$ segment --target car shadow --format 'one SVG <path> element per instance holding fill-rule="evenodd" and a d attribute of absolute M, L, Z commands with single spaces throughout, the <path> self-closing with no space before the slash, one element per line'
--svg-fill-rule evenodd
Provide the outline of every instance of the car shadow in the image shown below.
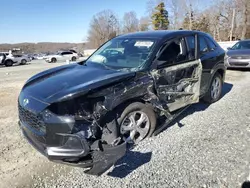
<path fill-rule="evenodd" d="M 230 69 L 228 66 L 227 70 L 240 71 L 245 72 L 249 72 L 250 70 L 250 68 L 234 68 L 230 67 Z"/>
<path fill-rule="evenodd" d="M 151 160 L 152 154 L 152 152 L 150 152 L 142 153 L 129 150 L 128 150 L 125 156 L 118 160 L 113 170 L 106 175 L 113 177 L 122 178 L 124 178 L 125 177 L 138 168 L 143 165 L 147 163 Z"/>
<path fill-rule="evenodd" d="M 14 67 L 25 66 L 30 64 L 32 63 L 28 62 L 27 63 L 23 65 L 19 64 L 15 64 L 9 67 L 4 66 L 6 65 L 0 64 L 0 68 L 9 68 Z"/>
<path fill-rule="evenodd" d="M 198 102 L 200 103 L 194 104 L 189 107 L 178 116 L 177 117 L 177 118 L 170 122 L 161 132 L 162 132 L 171 127 L 177 123 L 178 127 L 182 127 L 186 124 L 184 124 L 180 121 L 187 116 L 192 115 L 192 114 L 197 112 L 206 110 L 210 105 L 202 102 Z M 222 91 L 221 98 L 225 97 L 232 89 L 233 88 L 233 84 L 225 82 L 223 86 Z M 166 121 L 166 120 L 165 116 L 161 117 L 160 116 L 159 122 L 159 126 L 165 126 L 164 124 Z"/>

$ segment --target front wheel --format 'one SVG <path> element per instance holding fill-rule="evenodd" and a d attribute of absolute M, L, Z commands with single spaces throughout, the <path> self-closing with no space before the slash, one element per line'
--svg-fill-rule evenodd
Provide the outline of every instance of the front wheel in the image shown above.
<path fill-rule="evenodd" d="M 206 94 L 203 99 L 205 102 L 210 104 L 215 102 L 219 100 L 221 96 L 222 93 L 222 89 L 223 83 L 221 75 L 219 73 L 215 73 L 215 74 L 211 82 L 208 92 Z"/>
<path fill-rule="evenodd" d="M 12 66 L 14 64 L 12 60 L 6 60 L 5 62 L 5 66 L 8 67 Z"/>
<path fill-rule="evenodd" d="M 74 61 L 76 61 L 76 57 L 74 55 L 71 60 Z"/>
<path fill-rule="evenodd" d="M 156 126 L 156 115 L 154 111 L 151 107 L 139 102 L 135 102 L 127 106 L 122 113 L 119 119 L 118 118 L 118 123 L 120 126 L 120 132 L 122 136 L 123 134 L 124 140 L 126 140 L 131 141 L 136 144 L 141 141 L 147 137 L 150 137 L 154 131 Z"/>

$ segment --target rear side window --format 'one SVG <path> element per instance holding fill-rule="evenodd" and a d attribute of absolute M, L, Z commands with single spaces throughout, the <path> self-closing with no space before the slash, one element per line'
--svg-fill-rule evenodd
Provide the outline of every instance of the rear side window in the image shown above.
<path fill-rule="evenodd" d="M 63 52 L 60 54 L 65 55 L 70 55 L 74 53 L 70 52 Z"/>
<path fill-rule="evenodd" d="M 194 60 L 195 58 L 195 36 L 187 36 L 186 39 L 187 47 L 187 51 L 188 59 L 190 60 Z"/>
<path fill-rule="evenodd" d="M 216 47 L 215 43 L 210 39 L 211 38 L 206 37 L 207 42 L 210 50 L 214 50 Z"/>
<path fill-rule="evenodd" d="M 206 54 L 204 53 L 208 52 L 208 46 L 206 41 L 204 37 L 203 36 L 199 36 L 199 42 L 200 50 L 200 54 Z"/>

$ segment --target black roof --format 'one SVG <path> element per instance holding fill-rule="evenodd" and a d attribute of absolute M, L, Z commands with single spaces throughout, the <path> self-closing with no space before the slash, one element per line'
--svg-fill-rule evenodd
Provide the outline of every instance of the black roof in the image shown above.
<path fill-rule="evenodd" d="M 121 35 L 116 38 L 133 38 L 137 37 L 142 38 L 156 38 L 161 39 L 170 37 L 174 37 L 179 35 L 183 35 L 195 33 L 205 33 L 193 30 L 155 30 L 153 31 L 148 31 L 138 32 L 126 34 Z"/>

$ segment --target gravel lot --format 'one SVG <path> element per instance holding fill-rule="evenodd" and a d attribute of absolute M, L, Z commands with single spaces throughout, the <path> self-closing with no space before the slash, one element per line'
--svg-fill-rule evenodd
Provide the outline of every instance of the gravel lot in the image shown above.
<path fill-rule="evenodd" d="M 240 187 L 243 182 L 250 179 L 250 71 L 227 71 L 226 82 L 224 86 L 222 99 L 216 103 L 209 106 L 201 103 L 192 106 L 163 132 L 157 136 L 144 141 L 131 151 L 122 159 L 118 163 L 112 171 L 100 177 L 89 176 L 84 174 L 82 169 L 65 166 L 53 163 L 48 161 L 31 147 L 22 136 L 17 124 L 17 98 L 22 86 L 27 79 L 34 74 L 46 69 L 56 66 L 62 65 L 63 63 L 50 64 L 39 61 L 33 61 L 30 65 L 10 67 L 0 67 L 0 171 L 0 187 L 96 187 L 204 187 L 228 187 L 233 188 Z"/>

